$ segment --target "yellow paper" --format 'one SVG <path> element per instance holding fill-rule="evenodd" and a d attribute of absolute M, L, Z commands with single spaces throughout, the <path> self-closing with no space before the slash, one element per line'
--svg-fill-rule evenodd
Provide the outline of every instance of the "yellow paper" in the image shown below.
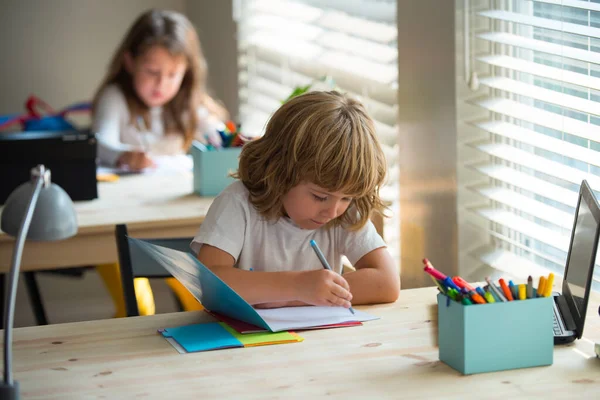
<path fill-rule="evenodd" d="M 261 346 L 266 345 L 301 342 L 305 339 L 293 332 L 263 332 L 243 334 L 238 332 L 225 323 L 221 322 L 220 324 L 231 334 L 246 347 Z"/>

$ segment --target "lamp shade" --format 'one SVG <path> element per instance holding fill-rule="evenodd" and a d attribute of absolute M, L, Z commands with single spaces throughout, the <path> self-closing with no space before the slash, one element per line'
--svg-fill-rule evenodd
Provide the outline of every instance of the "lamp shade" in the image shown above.
<path fill-rule="evenodd" d="M 27 237 L 28 240 L 43 241 L 61 240 L 73 236 L 77 233 L 77 218 L 72 200 L 64 190 L 56 184 L 51 183 L 41 189 L 32 218 Z M 20 227 L 28 206 L 29 201 L 35 188 L 34 181 L 29 181 L 16 188 L 9 196 L 3 208 L 1 224 L 1 229 L 6 233 L 12 236 L 17 236 Z"/>

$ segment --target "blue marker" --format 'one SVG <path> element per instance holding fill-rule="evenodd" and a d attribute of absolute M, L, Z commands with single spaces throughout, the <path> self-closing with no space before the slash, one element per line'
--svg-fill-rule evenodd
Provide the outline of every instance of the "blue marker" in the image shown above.
<path fill-rule="evenodd" d="M 512 295 L 515 300 L 516 300 L 519 298 L 518 293 L 518 286 L 514 285 L 515 284 L 511 281 L 513 280 L 509 280 L 509 284 L 508 285 Z"/>
<path fill-rule="evenodd" d="M 326 269 L 332 271 L 332 269 L 328 263 L 320 249 L 314 240 L 310 240 L 310 244 L 314 250 L 317 256 L 321 262 L 325 270 Z M 355 314 L 355 312 L 351 306 L 349 309 L 352 314 Z"/>
<path fill-rule="evenodd" d="M 449 288 L 452 288 L 460 292 L 461 288 L 456 285 L 449 276 L 445 276 L 447 277 L 442 281 L 444 285 Z"/>
<path fill-rule="evenodd" d="M 476 290 L 477 293 L 484 298 L 485 298 L 485 292 L 481 287 L 477 287 Z"/>

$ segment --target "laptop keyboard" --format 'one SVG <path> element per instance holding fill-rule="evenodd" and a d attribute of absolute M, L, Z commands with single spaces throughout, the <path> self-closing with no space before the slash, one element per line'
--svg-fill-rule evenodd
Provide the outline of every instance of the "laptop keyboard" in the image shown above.
<path fill-rule="evenodd" d="M 554 334 L 558 336 L 562 334 L 562 331 L 560 326 L 558 323 L 558 321 L 556 313 L 553 316 L 553 328 Z"/>
<path fill-rule="evenodd" d="M 560 336 L 564 333 L 558 321 L 559 317 L 559 311 L 558 306 L 556 302 L 556 298 L 554 298 L 553 307 L 553 329 L 555 336 Z"/>

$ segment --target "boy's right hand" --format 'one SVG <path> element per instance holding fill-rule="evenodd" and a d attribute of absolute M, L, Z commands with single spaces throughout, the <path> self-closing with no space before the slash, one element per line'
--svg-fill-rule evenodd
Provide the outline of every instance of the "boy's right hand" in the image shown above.
<path fill-rule="evenodd" d="M 148 157 L 147 153 L 136 151 L 123 152 L 117 161 L 117 166 L 122 167 L 126 167 L 132 170 L 137 171 L 147 168 L 155 166 L 155 164 L 152 159 Z"/>
<path fill-rule="evenodd" d="M 347 308 L 351 307 L 352 296 L 348 283 L 341 275 L 329 270 L 320 270 L 306 271 L 299 274 L 299 278 L 296 284 L 296 289 L 299 290 L 299 300 L 309 304 L 320 306 L 341 306 Z"/>

